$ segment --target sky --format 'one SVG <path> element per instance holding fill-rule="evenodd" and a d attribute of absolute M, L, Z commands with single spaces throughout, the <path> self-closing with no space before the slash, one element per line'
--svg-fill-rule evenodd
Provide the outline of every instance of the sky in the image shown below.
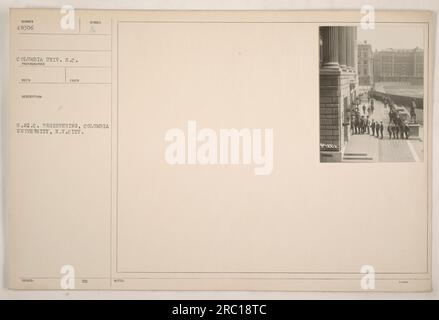
<path fill-rule="evenodd" d="M 357 29 L 357 37 L 358 43 L 363 43 L 365 39 L 372 46 L 372 50 L 378 49 L 378 50 L 390 48 L 399 49 L 412 49 L 416 47 L 423 48 L 423 29 L 420 25 L 414 26 L 389 26 L 377 24 L 374 30 L 368 29 L 364 30 L 359 27 Z"/>

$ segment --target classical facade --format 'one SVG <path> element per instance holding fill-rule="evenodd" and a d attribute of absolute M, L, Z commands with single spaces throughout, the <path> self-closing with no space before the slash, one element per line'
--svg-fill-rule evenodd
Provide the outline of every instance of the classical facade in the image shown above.
<path fill-rule="evenodd" d="M 375 52 L 373 57 L 374 61 L 374 82 L 409 82 L 413 84 L 423 84 L 423 73 L 424 65 L 423 67 L 424 54 L 423 50 L 419 48 L 413 49 L 388 49 Z"/>
<path fill-rule="evenodd" d="M 357 32 L 355 27 L 330 26 L 320 28 L 320 50 L 321 54 L 320 61 L 320 160 L 323 162 L 341 162 L 344 147 L 349 139 L 350 133 L 349 125 L 350 119 L 350 112 L 355 102 L 358 88 L 357 65 L 357 47 L 356 42 Z"/>
<path fill-rule="evenodd" d="M 360 86 L 372 86 L 373 82 L 373 55 L 372 46 L 365 41 L 364 43 L 358 44 L 358 78 Z"/>

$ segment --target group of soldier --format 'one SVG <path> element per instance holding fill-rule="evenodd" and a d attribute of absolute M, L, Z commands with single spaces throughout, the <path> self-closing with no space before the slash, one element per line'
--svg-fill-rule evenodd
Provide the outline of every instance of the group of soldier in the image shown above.
<path fill-rule="evenodd" d="M 360 115 L 358 110 L 356 110 L 355 114 L 352 120 L 351 125 L 352 134 L 364 134 L 366 133 L 373 136 L 383 139 L 384 125 L 381 120 L 380 122 L 374 120 L 373 118 L 371 121 L 369 115 Z"/>
<path fill-rule="evenodd" d="M 402 122 L 397 124 L 390 122 L 387 129 L 388 130 L 389 138 L 392 139 L 408 139 L 410 134 L 408 125 L 406 123 Z"/>
<path fill-rule="evenodd" d="M 355 106 L 351 121 L 351 128 L 352 134 L 368 134 L 384 140 L 384 125 L 382 121 L 378 121 L 371 119 L 374 109 L 373 99 L 372 98 L 367 108 L 364 103 L 362 107 L 363 115 L 360 111 L 359 105 Z M 389 107 L 390 110 L 389 115 L 389 122 L 387 126 L 387 130 L 389 139 L 408 139 L 410 131 L 407 123 L 402 120 L 393 104 L 386 101 L 384 105 L 385 108 Z"/>
<path fill-rule="evenodd" d="M 389 121 L 388 130 L 389 138 L 392 139 L 404 139 L 408 139 L 409 137 L 410 131 L 409 127 L 405 121 L 401 118 L 393 103 L 391 103 L 391 101 L 386 100 L 384 106 L 385 108 L 389 107 Z M 411 112 L 412 114 L 412 109 Z"/>

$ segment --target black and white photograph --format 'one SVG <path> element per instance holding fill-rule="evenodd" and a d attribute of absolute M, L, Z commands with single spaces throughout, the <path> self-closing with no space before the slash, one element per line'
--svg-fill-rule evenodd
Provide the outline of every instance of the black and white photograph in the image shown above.
<path fill-rule="evenodd" d="M 424 28 L 420 24 L 409 25 L 387 25 L 377 23 L 374 29 L 364 29 L 360 26 L 321 26 L 319 30 L 320 44 L 320 162 L 422 162 L 424 158 L 424 113 L 424 68 Z"/>

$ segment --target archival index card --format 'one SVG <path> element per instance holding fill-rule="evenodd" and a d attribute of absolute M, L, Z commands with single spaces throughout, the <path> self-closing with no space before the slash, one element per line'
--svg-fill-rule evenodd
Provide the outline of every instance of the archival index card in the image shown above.
<path fill-rule="evenodd" d="M 9 287 L 17 289 L 204 290 L 391 291 L 427 291 L 431 289 L 431 129 L 432 13 L 416 11 L 373 13 L 374 20 L 365 25 L 360 11 L 249 11 L 154 11 L 81 10 L 65 9 L 10 9 L 10 82 L 7 115 L 7 190 Z"/>

